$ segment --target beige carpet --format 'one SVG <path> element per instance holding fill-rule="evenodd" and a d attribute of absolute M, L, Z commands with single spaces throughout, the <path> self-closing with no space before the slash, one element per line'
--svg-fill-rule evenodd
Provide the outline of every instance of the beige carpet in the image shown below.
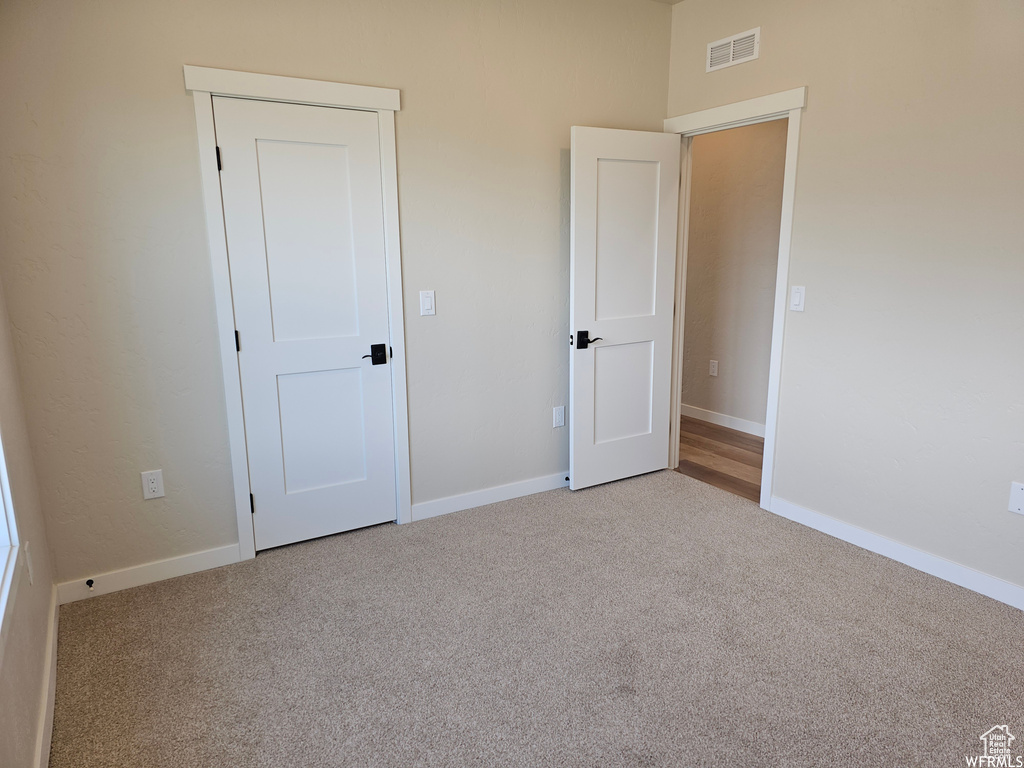
<path fill-rule="evenodd" d="M 1003 723 L 1024 743 L 1024 613 L 761 511 L 757 506 L 672 471 L 578 492 L 556 491 L 400 527 L 388 525 L 262 553 L 256 560 L 62 607 L 52 768 L 132 767 L 457 766 L 964 766 L 964 756 L 980 753 L 979 735 Z"/>

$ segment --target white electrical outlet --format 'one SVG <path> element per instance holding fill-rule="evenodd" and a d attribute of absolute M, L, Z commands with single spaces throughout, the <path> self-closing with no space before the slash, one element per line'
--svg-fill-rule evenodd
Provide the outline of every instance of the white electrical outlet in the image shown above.
<path fill-rule="evenodd" d="M 162 474 L 162 470 L 153 470 L 141 473 L 143 489 L 143 498 L 148 500 L 165 496 L 164 487 Z"/>
<path fill-rule="evenodd" d="M 553 408 L 553 428 L 563 427 L 565 424 L 565 410 L 564 406 L 558 406 Z"/>
<path fill-rule="evenodd" d="M 1011 490 L 1009 506 L 1009 511 L 1024 515 L 1024 483 L 1014 482 L 1011 485 Z"/>
<path fill-rule="evenodd" d="M 717 360 L 710 360 L 709 371 L 709 375 L 713 377 L 718 377 L 718 368 L 719 364 Z"/>

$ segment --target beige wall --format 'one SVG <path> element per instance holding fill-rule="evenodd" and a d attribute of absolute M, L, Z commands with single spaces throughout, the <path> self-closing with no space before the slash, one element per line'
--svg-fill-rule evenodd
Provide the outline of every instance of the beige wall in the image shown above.
<path fill-rule="evenodd" d="M 1023 5 L 1015 0 L 824 3 L 813 1 L 687 0 L 674 7 L 669 113 L 676 115 L 804 85 L 810 89 L 802 126 L 794 217 L 791 282 L 807 286 L 805 313 L 787 313 L 775 493 L 784 499 L 1024 586 L 1024 517 L 1007 512 L 1010 481 L 1024 479 L 1024 168 Z M 757 26 L 762 26 L 761 59 L 706 75 L 703 62 L 706 43 Z"/>
<path fill-rule="evenodd" d="M 0 766 L 7 768 L 27 768 L 33 765 L 44 697 L 49 678 L 49 659 L 46 655 L 53 596 L 53 572 L 45 526 L 22 407 L 12 342 L 2 288 L 0 288 L 0 427 L 17 527 L 22 547 L 28 546 L 33 568 L 33 579 L 30 584 L 25 555 L 18 565 L 4 640 L 0 652 Z"/>
<path fill-rule="evenodd" d="M 59 578 L 65 580 L 236 542 L 225 419 L 191 98 L 183 88 L 182 63 L 400 88 L 404 108 L 396 117 L 406 299 L 413 497 L 417 502 L 563 471 L 567 465 L 567 431 L 551 429 L 551 406 L 567 403 L 568 183 L 569 127 L 576 124 L 659 130 L 665 114 L 671 8 L 642 0 L 305 0 L 266 2 L 247 0 L 101 0 L 73 4 L 56 0 L 8 0 L 0 6 L 0 87 L 6 99 L 0 122 L 5 171 L 0 175 L 0 274 L 7 282 L 29 421 Z M 165 471 L 166 499 L 142 502 L 139 471 L 159 467 Z M 422 319 L 416 310 L 419 289 L 436 290 L 437 316 Z"/>
<path fill-rule="evenodd" d="M 688 234 L 682 397 L 683 404 L 764 425 L 765 420 L 788 120 L 778 120 L 693 137 L 691 148 L 690 212 Z M 719 361 L 719 376 L 709 376 L 709 360 Z"/>

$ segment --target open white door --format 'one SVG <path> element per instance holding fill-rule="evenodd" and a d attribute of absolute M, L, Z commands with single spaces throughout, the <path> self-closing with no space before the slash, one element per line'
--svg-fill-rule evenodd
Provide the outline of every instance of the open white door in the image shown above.
<path fill-rule="evenodd" d="M 570 346 L 570 489 L 577 489 L 666 468 L 669 460 L 670 394 L 674 290 L 681 140 L 678 134 L 572 127 L 571 167 Z"/>

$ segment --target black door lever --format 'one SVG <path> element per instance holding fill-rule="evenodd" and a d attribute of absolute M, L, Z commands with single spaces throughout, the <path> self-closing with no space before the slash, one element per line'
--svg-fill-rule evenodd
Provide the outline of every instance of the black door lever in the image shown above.
<path fill-rule="evenodd" d="M 363 359 L 371 358 L 372 365 L 376 365 L 387 364 L 387 344 L 372 344 L 370 348 L 372 354 L 363 356 Z"/>
<path fill-rule="evenodd" d="M 597 341 L 603 340 L 602 337 L 589 338 L 589 331 L 585 330 L 577 331 L 576 349 L 581 350 L 586 350 L 590 344 Z"/>

